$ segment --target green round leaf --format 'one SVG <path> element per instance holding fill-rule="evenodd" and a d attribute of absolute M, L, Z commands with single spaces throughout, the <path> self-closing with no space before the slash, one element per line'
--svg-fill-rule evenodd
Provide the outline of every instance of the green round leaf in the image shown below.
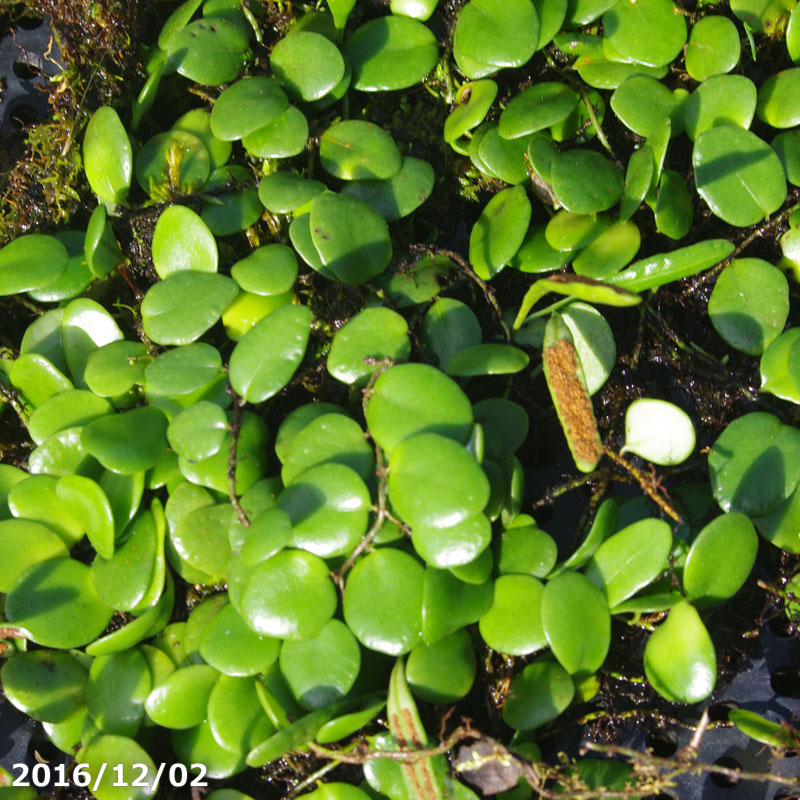
<path fill-rule="evenodd" d="M 152 687 L 152 678 L 148 664 L 141 652 L 132 650 L 96 657 L 91 665 L 86 692 L 86 705 L 100 733 L 124 736 L 135 736 L 144 715 L 144 703 Z"/>
<path fill-rule="evenodd" d="M 70 515 L 80 522 L 94 548 L 101 557 L 109 559 L 114 555 L 114 545 L 115 529 L 112 508 L 104 491 L 95 481 L 80 475 L 65 475 L 59 479 L 56 489 L 57 496 Z"/>
<path fill-rule="evenodd" d="M 741 46 L 738 32 L 734 23 L 726 17 L 719 15 L 706 15 L 692 26 L 685 54 L 685 64 L 687 72 L 695 81 L 704 81 L 710 77 L 730 72 L 739 62 Z"/>
<path fill-rule="evenodd" d="M 427 568 L 424 574 L 422 617 L 423 642 L 433 643 L 478 620 L 488 611 L 492 604 L 493 592 L 492 582 L 488 580 L 476 585 L 464 582 L 447 570 Z"/>
<path fill-rule="evenodd" d="M 141 304 L 142 321 L 146 335 L 156 343 L 164 345 L 183 345 L 195 341 L 217 322 L 236 296 L 238 287 L 230 277 L 214 273 L 202 273 L 191 270 L 181 270 L 150 287 Z"/>
<path fill-rule="evenodd" d="M 762 412 L 753 412 L 739 417 L 729 424 L 713 445 L 708 458 L 709 474 L 714 497 L 724 511 L 735 511 L 751 516 L 766 514 L 791 495 L 800 479 L 800 433 L 795 428 L 784 425 L 773 415 Z"/>
<path fill-rule="evenodd" d="M 214 136 L 223 141 L 233 141 L 241 139 L 270 123 L 287 108 L 288 102 L 286 95 L 274 80 L 262 76 L 245 78 L 235 82 L 222 92 L 215 102 L 210 115 L 210 126 Z"/>
<path fill-rule="evenodd" d="M 325 186 L 320 182 L 300 177 L 294 173 L 284 170 L 280 170 L 269 175 L 262 179 L 258 187 L 258 196 L 265 208 L 274 213 L 289 213 L 311 201 L 315 197 L 325 190 Z"/>
<path fill-rule="evenodd" d="M 211 162 L 209 153 L 202 140 L 193 134 L 182 130 L 172 130 L 154 136 L 143 145 L 136 157 L 135 170 L 137 180 L 140 185 L 153 199 L 162 200 L 178 194 L 192 194 L 205 184 L 210 174 Z"/>
<path fill-rule="evenodd" d="M 245 230 L 258 222 L 263 212 L 256 188 L 252 187 L 239 190 L 225 191 L 215 194 L 214 203 L 209 199 L 203 205 L 200 218 L 215 236 L 228 236 Z M 225 189 L 237 181 L 249 180 L 249 175 L 236 173 L 233 166 L 223 166 L 212 173 L 205 187 L 210 192 Z"/>
<path fill-rule="evenodd" d="M 57 533 L 45 525 L 28 519 L 8 519 L 0 521 L 0 550 L 3 554 L 4 567 L 0 580 L 0 591 L 7 593 L 21 574 L 35 564 L 53 558 L 66 558 L 69 554 L 62 540 Z"/>
<path fill-rule="evenodd" d="M 113 615 L 112 609 L 100 601 L 92 583 L 89 567 L 70 558 L 53 558 L 35 565 L 22 574 L 6 596 L 5 611 L 9 621 L 29 631 L 37 645 L 65 649 L 79 647 L 91 642 L 101 634 Z"/>
<path fill-rule="evenodd" d="M 103 278 L 125 261 L 117 242 L 104 205 L 99 205 L 92 214 L 87 228 L 84 243 L 84 254 L 87 266 L 92 274 L 99 278 Z"/>
<path fill-rule="evenodd" d="M 88 675 L 81 663 L 71 654 L 46 650 L 19 653 L 5 661 L 0 672 L 6 699 L 20 711 L 34 719 L 54 723 L 64 722 L 84 706 L 86 686 Z"/>
<path fill-rule="evenodd" d="M 90 390 L 96 395 L 113 398 L 125 394 L 137 384 L 144 384 L 144 369 L 152 359 L 147 353 L 145 345 L 140 342 L 126 341 L 115 341 L 101 347 L 90 354 L 87 358 L 84 379 Z"/>
<path fill-rule="evenodd" d="M 21 391 L 27 401 L 34 407 L 41 405 L 55 395 L 73 388 L 72 381 L 44 357 L 34 353 L 26 353 L 13 361 L 8 373 L 12 385 Z"/>
<path fill-rule="evenodd" d="M 800 338 L 800 329 L 793 328 L 779 335 L 767 348 L 762 356 L 760 365 L 762 382 L 761 387 L 763 391 L 767 391 L 776 396 L 800 404 L 800 373 L 797 369 L 800 365 L 796 357 L 800 354 L 800 347 L 795 351 L 795 346 Z"/>
<path fill-rule="evenodd" d="M 206 715 L 206 707 L 209 696 L 221 674 L 208 665 L 189 665 L 176 670 L 153 688 L 146 700 L 145 709 L 149 718 L 162 727 L 173 729 L 183 729 L 192 727 L 200 723 Z"/>
<path fill-rule="evenodd" d="M 87 179 L 92 189 L 101 201 L 116 204 L 124 203 L 127 197 L 132 177 L 132 150 L 128 135 L 115 110 L 109 106 L 102 106 L 93 113 L 86 128 L 83 146 L 83 164 Z"/>
<path fill-rule="evenodd" d="M 169 62 L 180 74 L 192 81 L 206 85 L 216 85 L 233 81 L 238 77 L 245 62 L 251 54 L 246 33 L 234 23 L 222 18 L 215 17 L 206 19 L 200 19 L 190 23 L 170 38 L 166 46 Z"/>
<path fill-rule="evenodd" d="M 148 753 L 131 738 L 111 734 L 96 736 L 85 749 L 81 751 L 81 759 L 87 765 L 92 793 L 98 800 L 145 800 L 155 795 L 156 768 Z M 110 764 L 114 764 L 114 770 L 108 769 Z"/>
<path fill-rule="evenodd" d="M 364 309 L 354 316 L 341 328 L 335 334 L 327 360 L 327 368 L 331 375 L 344 383 L 351 384 L 362 382 L 376 369 L 375 363 L 385 359 L 396 361 L 404 361 L 410 356 L 411 348 L 407 323 L 399 314 L 387 308 L 378 307 Z"/>
<path fill-rule="evenodd" d="M 170 540 L 180 558 L 204 576 L 208 576 L 204 583 L 214 583 L 224 577 L 231 550 L 228 534 L 228 527 L 234 512 L 229 503 L 211 506 L 207 506 L 191 511 L 180 521 L 175 532 L 171 533 Z"/>
<path fill-rule="evenodd" d="M 792 128 L 800 123 L 800 102 L 797 95 L 800 90 L 800 68 L 791 68 L 777 73 L 766 80 L 759 89 L 757 111 L 758 117 L 764 122 L 776 128 Z"/>
<path fill-rule="evenodd" d="M 366 418 L 369 431 L 384 451 L 389 454 L 405 439 L 418 433 L 435 433 L 466 443 L 472 431 L 473 415 L 469 400 L 457 384 L 440 371 L 430 366 L 421 364 L 397 365 L 385 371 L 376 381 L 367 409 Z"/>
<path fill-rule="evenodd" d="M 244 589 L 241 600 L 241 612 L 245 620 L 256 633 L 283 638 L 301 638 L 316 635 L 333 615 L 337 604 L 335 589 L 324 561 L 313 554 L 300 550 L 284 550 L 254 567 Z"/>
<path fill-rule="evenodd" d="M 475 422 L 483 426 L 485 440 L 484 451 L 486 456 L 493 460 L 498 461 L 515 452 L 521 446 L 527 435 L 529 426 L 528 415 L 522 407 L 515 403 L 504 398 L 490 398 L 478 402 L 473 407 Z"/>
<path fill-rule="evenodd" d="M 684 110 L 686 133 L 693 141 L 706 130 L 721 125 L 736 125 L 745 129 L 749 128 L 756 110 L 756 88 L 752 81 L 740 75 L 720 75 L 708 79 L 703 83 L 686 99 Z"/>
<path fill-rule="evenodd" d="M 491 80 L 482 80 L 463 84 L 456 94 L 456 107 L 445 120 L 444 131 L 444 138 L 446 142 L 451 144 L 481 123 L 491 107 L 497 95 L 497 84 Z"/>
<path fill-rule="evenodd" d="M 81 442 L 87 451 L 109 470 L 125 474 L 131 474 L 148 469 L 156 464 L 163 454 L 167 444 L 166 438 L 167 420 L 163 412 L 154 407 L 141 407 L 125 412 L 101 418 L 85 426 L 81 435 Z"/>
<path fill-rule="evenodd" d="M 635 74 L 626 79 L 614 92 L 610 101 L 613 111 L 624 125 L 634 132 L 644 137 L 650 137 L 662 123 L 667 116 L 671 122 L 671 135 L 675 136 L 683 130 L 683 96 L 678 92 L 673 92 L 653 77 L 641 74 Z"/>
<path fill-rule="evenodd" d="M 654 67 L 666 66 L 680 54 L 687 36 L 685 19 L 680 9 L 670 0 L 621 0 L 603 14 L 603 28 L 605 40 L 626 59 Z"/>
<path fill-rule="evenodd" d="M 58 480 L 54 475 L 28 475 L 23 472 L 7 492 L 8 507 L 13 517 L 41 522 L 50 530 L 57 534 L 69 549 L 80 540 L 84 533 L 83 527 L 79 520 L 69 514 L 58 498 L 56 489 Z"/>
<path fill-rule="evenodd" d="M 185 409 L 174 418 L 167 430 L 167 438 L 172 449 L 180 456 L 193 460 L 200 460 L 212 456 L 219 451 L 229 430 L 225 413 L 217 404 L 202 401 Z"/>
<path fill-rule="evenodd" d="M 440 528 L 450 527 L 482 511 L 489 499 L 489 486 L 487 478 L 471 454 L 459 443 L 435 433 L 422 433 L 405 439 L 391 453 L 388 493 L 393 506 L 403 519 L 413 527 L 417 525 Z"/>
<path fill-rule="evenodd" d="M 48 438 L 45 442 L 30 453 L 28 460 L 28 466 L 31 474 L 68 475 L 78 472 L 89 472 L 96 474 L 97 465 L 81 444 L 81 436 L 82 428 L 76 427 L 61 431 Z"/>
<path fill-rule="evenodd" d="M 145 367 L 145 386 L 148 397 L 152 395 L 186 398 L 185 406 L 195 401 L 195 395 L 213 384 L 223 376 L 221 356 L 216 348 L 204 343 L 196 343 L 164 352 Z"/>
<path fill-rule="evenodd" d="M 553 164 L 551 173 L 552 187 L 558 202 L 569 211 L 582 214 L 593 214 L 611 207 L 621 198 L 623 187 L 623 177 L 615 165 L 607 159 L 592 151 L 575 149 L 560 154 Z"/>
<path fill-rule="evenodd" d="M 488 202 L 471 231 L 469 247 L 469 260 L 479 277 L 485 280 L 489 280 L 506 266 L 520 247 L 527 232 L 531 214 L 531 204 L 522 185 L 501 190 Z"/>
<path fill-rule="evenodd" d="M 30 297 L 39 302 L 57 302 L 70 299 L 82 294 L 94 278 L 86 262 L 84 247 L 85 234 L 81 231 L 72 231 L 69 230 L 55 233 L 54 238 L 58 239 L 67 249 L 68 259 L 66 269 L 56 281 L 38 289 L 29 291 Z M 0 254 L 0 264 L 3 258 Z"/>
<path fill-rule="evenodd" d="M 672 239 L 676 240 L 684 238 L 691 230 L 693 215 L 692 201 L 685 182 L 682 176 L 672 170 L 666 169 L 661 176 L 655 210 L 655 217 L 657 230 Z"/>
<path fill-rule="evenodd" d="M 242 337 L 234 349 L 230 359 L 229 374 L 231 385 L 247 402 L 256 403 L 264 401 L 278 392 L 288 383 L 303 358 L 310 330 L 311 314 L 305 306 L 286 305 L 277 309 L 263 319 Z"/>
<path fill-rule="evenodd" d="M 689 600 L 701 607 L 716 605 L 734 595 L 741 587 L 749 575 L 756 558 L 758 547 L 758 538 L 751 521 L 743 514 L 732 513 L 720 516 L 704 527 L 693 542 L 687 555 L 682 578 L 684 589 Z"/>
<path fill-rule="evenodd" d="M 0 295 L 11 295 L 44 288 L 54 284 L 65 272 L 68 262 L 68 253 L 64 245 L 54 237 L 37 234 L 27 234 L 19 237 L 0 249 Z"/>
<path fill-rule="evenodd" d="M 571 333 L 586 382 L 588 392 L 591 396 L 602 387 L 610 374 L 616 361 L 616 345 L 611 328 L 601 313 L 592 306 L 581 302 L 573 302 L 562 313 L 562 317 Z"/>
<path fill-rule="evenodd" d="M 525 158 L 528 142 L 526 137 L 521 137 L 517 139 L 505 139 L 499 135 L 498 126 L 490 124 L 485 133 L 480 139 L 477 150 L 476 166 L 488 173 L 507 183 L 514 185 L 523 183 L 529 178 Z"/>
<path fill-rule="evenodd" d="M 533 225 L 528 231 L 519 249 L 509 262 L 509 266 L 526 273 L 540 273 L 554 271 L 565 265 L 571 259 L 572 253 L 568 251 L 558 251 L 549 245 L 545 237 L 546 225 Z"/>
<path fill-rule="evenodd" d="M 476 513 L 453 524 L 433 525 L 422 523 L 415 524 L 412 533 L 412 541 L 416 551 L 428 565 L 439 568 L 454 568 L 475 562 L 486 549 L 491 539 L 491 524 L 486 514 Z"/>
<path fill-rule="evenodd" d="M 256 249 L 248 256 L 235 263 L 231 269 L 231 277 L 246 291 L 269 296 L 288 292 L 292 288 L 297 277 L 297 260 L 291 248 L 281 244 L 269 244 Z"/>
<path fill-rule="evenodd" d="M 401 309 L 431 300 L 440 292 L 441 288 L 439 281 L 452 270 L 454 265 L 449 258 L 442 256 L 433 256 L 423 255 L 410 269 L 399 265 L 390 266 L 386 272 L 374 279 L 373 283 L 385 291 L 396 308 Z"/>
<path fill-rule="evenodd" d="M 557 546 L 553 538 L 543 531 L 532 525 L 515 526 L 503 533 L 498 544 L 497 570 L 501 574 L 527 574 L 539 579 L 547 576 L 555 565 L 557 557 Z"/>
<path fill-rule="evenodd" d="M 474 313 L 466 304 L 451 298 L 437 298 L 428 311 L 425 317 L 423 332 L 425 344 L 437 357 L 441 366 L 445 366 L 452 356 L 461 350 L 480 344 L 482 337 L 482 332 L 477 318 Z"/>
<path fill-rule="evenodd" d="M 625 425 L 625 445 L 620 452 L 633 452 L 654 463 L 664 465 L 672 465 L 681 463 L 689 457 L 694 449 L 696 442 L 694 427 L 690 418 L 683 410 L 669 402 L 655 399 L 642 398 L 631 403 L 626 412 Z"/>
<path fill-rule="evenodd" d="M 462 7 L 456 25 L 453 43 L 453 53 L 460 70 L 470 78 L 481 77 L 501 67 L 515 67 L 524 65 L 534 53 L 538 42 L 539 20 L 535 7 L 530 0 L 472 0 Z"/>
<path fill-rule="evenodd" d="M 434 173 L 430 163 L 411 157 L 404 157 L 399 171 L 387 180 L 369 180 L 349 181 L 343 188 L 342 193 L 356 197 L 370 206 L 379 213 L 388 221 L 393 221 L 409 215 L 429 197 L 434 185 Z"/>
<path fill-rule="evenodd" d="M 710 637 L 697 612 L 688 601 L 683 601 L 672 608 L 665 622 L 660 625 L 648 640 L 644 655 L 644 665 L 647 678 L 659 694 L 670 702 L 695 703 L 704 700 L 713 690 L 716 678 L 716 656 Z"/>
<path fill-rule="evenodd" d="M 387 267 L 392 255 L 392 246 L 386 221 L 369 206 L 361 201 L 343 194 L 328 193 L 318 196 L 312 203 L 310 217 L 310 231 L 313 244 L 324 266 L 345 284 L 358 285 L 380 274 Z"/>
<path fill-rule="evenodd" d="M 777 337 L 783 329 L 789 314 L 788 282 L 782 272 L 765 261 L 755 258 L 735 259 L 719 276 L 708 303 L 708 314 L 714 328 L 730 346 L 750 355 L 760 355 Z"/>
<path fill-rule="evenodd" d="M 326 707 L 346 696 L 356 680 L 361 666 L 361 655 L 358 643 L 346 625 L 337 619 L 331 619 L 316 635 L 295 641 L 287 640 L 282 644 L 280 654 L 280 669 L 294 698 L 305 710 L 314 710 Z"/>
<path fill-rule="evenodd" d="M 89 355 L 107 343 L 124 339 L 123 335 L 113 318 L 99 303 L 87 298 L 78 298 L 69 302 L 64 309 L 60 333 L 64 356 L 76 388 L 86 388 L 84 373 Z M 50 358 L 57 367 L 57 362 Z"/>
<path fill-rule="evenodd" d="M 539 661 L 528 665 L 512 682 L 503 709 L 503 720 L 517 730 L 529 730 L 537 728 L 553 720 L 569 706 L 573 699 L 575 688 L 571 678 L 560 665 L 549 661 Z"/>
<path fill-rule="evenodd" d="M 278 506 L 289 514 L 293 525 L 290 544 L 324 558 L 350 554 L 366 531 L 370 506 L 369 493 L 364 483 L 354 471 L 343 464 L 329 463 L 316 466 L 302 473 L 278 497 Z M 345 420 L 349 419 L 340 415 L 328 415 Z"/>
<path fill-rule="evenodd" d="M 231 777 L 245 768 L 245 755 L 242 751 L 234 753 L 221 747 L 214 736 L 209 720 L 205 719 L 198 725 L 192 728 L 173 731 L 171 738 L 174 751 L 179 761 L 185 764 L 202 764 L 205 769 L 205 776 L 209 778 L 220 779 Z M 194 772 L 199 772 L 199 768 L 195 768 Z"/>
<path fill-rule="evenodd" d="M 745 227 L 766 218 L 781 206 L 786 196 L 786 185 L 783 170 L 776 154 L 766 143 L 750 132 L 729 125 L 704 131 L 696 140 L 692 157 L 697 190 L 715 215 L 731 225 Z"/>
<path fill-rule="evenodd" d="M 792 8 L 786 32 L 786 44 L 789 57 L 796 66 L 800 62 L 800 13 L 796 8 Z"/>
<path fill-rule="evenodd" d="M 269 124 L 255 131 L 244 138 L 243 145 L 250 155 L 262 158 L 287 158 L 301 153 L 305 147 L 309 134 L 308 123 L 303 113 L 293 106 L 289 106 Z"/>
<path fill-rule="evenodd" d="M 563 667 L 572 675 L 578 673 L 582 675 L 593 673 L 601 666 L 607 654 L 610 642 L 610 617 L 605 597 L 588 579 L 579 573 L 566 572 L 547 582 L 541 599 L 542 623 L 547 640 L 554 654 Z"/>
<path fill-rule="evenodd" d="M 88 391 L 70 389 L 59 393 L 44 402 L 31 414 L 28 425 L 29 434 L 36 444 L 40 444 L 51 435 L 67 428 L 84 425 L 98 418 L 112 413 L 113 409 L 108 401 Z"/>
<path fill-rule="evenodd" d="M 147 595 L 152 581 L 159 577 L 156 573 L 156 562 L 159 556 L 163 562 L 163 531 L 160 535 L 153 513 L 145 512 L 132 523 L 130 533 L 123 544 L 117 548 L 110 559 L 98 556 L 92 564 L 92 579 L 98 595 L 103 602 L 117 610 L 130 611 L 138 608 Z M 163 585 L 163 573 L 159 579 Z"/>
<path fill-rule="evenodd" d="M 224 675 L 218 680 L 209 697 L 207 720 L 216 743 L 225 750 L 239 756 L 261 742 L 276 731 L 260 704 L 254 680 L 250 678 L 235 677 Z"/>
<path fill-rule="evenodd" d="M 375 464 L 373 452 L 360 426 L 349 417 L 338 412 L 320 416 L 310 421 L 294 438 L 284 459 L 281 474 L 284 485 L 288 486 L 307 470 L 323 463 L 332 462 L 344 465 L 352 469 L 365 480 L 373 473 Z"/>
<path fill-rule="evenodd" d="M 204 145 L 208 152 L 210 160 L 210 169 L 213 171 L 222 166 L 228 161 L 232 151 L 232 146 L 230 142 L 221 140 L 212 132 L 212 114 L 203 109 L 194 109 L 182 115 L 171 127 L 175 130 L 181 130 L 196 136 Z"/>
<path fill-rule="evenodd" d="M 796 186 L 800 185 L 800 130 L 795 129 L 779 134 L 772 140 L 771 144 L 783 166 L 787 181 Z"/>
<path fill-rule="evenodd" d="M 196 213 L 186 206 L 174 205 L 165 209 L 159 217 L 153 233 L 152 252 L 154 266 L 160 278 L 164 279 L 176 272 L 183 270 L 190 270 L 213 273 L 217 271 L 218 252 L 214 236 L 203 221 Z"/>
<path fill-rule="evenodd" d="M 281 424 L 276 435 L 275 446 L 276 454 L 281 463 L 285 462 L 297 435 L 314 420 L 323 415 L 337 413 L 345 413 L 342 408 L 331 403 L 321 402 L 314 402 L 298 406 L 289 413 Z"/>
<path fill-rule="evenodd" d="M 422 700 L 433 703 L 448 704 L 456 702 L 468 694 L 474 681 L 476 672 L 476 660 L 470 635 L 466 630 L 461 630 L 432 644 L 420 643 L 410 652 L 406 665 L 406 677 L 413 695 Z"/>
<path fill-rule="evenodd" d="M 402 158 L 392 137 L 382 128 L 372 123 L 361 120 L 345 120 L 332 125 L 323 135 L 320 141 L 320 160 L 325 170 L 335 177 L 347 180 L 374 179 L 389 179 L 401 169 Z"/>
<path fill-rule="evenodd" d="M 385 548 L 374 551 L 356 564 L 347 577 L 343 602 L 345 622 L 361 643 L 371 649 L 391 655 L 401 655 L 413 649 L 422 638 L 422 609 L 424 569 L 414 558 L 399 550 Z"/>
<path fill-rule="evenodd" d="M 662 520 L 647 518 L 629 525 L 603 542 L 589 561 L 586 570 L 586 575 L 605 595 L 609 605 L 612 609 L 652 582 L 666 568 L 673 541 L 672 534 L 668 524 Z"/>
<path fill-rule="evenodd" d="M 242 494 L 264 477 L 266 457 L 265 448 L 267 437 L 267 428 L 261 418 L 245 410 L 243 417 L 237 448 L 236 481 L 237 493 Z M 193 461 L 181 457 L 178 461 L 180 472 L 189 480 L 200 485 L 228 494 L 228 459 L 230 448 L 230 438 L 226 437 L 221 448 L 214 456 L 200 461 Z"/>
<path fill-rule="evenodd" d="M 208 664 L 226 675 L 245 677 L 265 672 L 278 658 L 280 644 L 278 639 L 256 634 L 247 625 L 233 605 L 227 605 L 204 627 L 200 642 L 199 653 Z"/>
<path fill-rule="evenodd" d="M 510 574 L 501 576 L 495 581 L 493 602 L 490 608 L 480 619 L 479 627 L 481 635 L 488 646 L 497 651 L 510 655 L 523 655 L 534 652 L 547 646 L 540 610 L 544 588 L 540 581 L 529 575 Z M 520 608 L 525 608 L 525 614 L 520 614 Z"/>
<path fill-rule="evenodd" d="M 499 120 L 499 132 L 502 137 L 509 139 L 519 138 L 552 126 L 566 119 L 578 105 L 578 95 L 564 84 L 557 82 L 542 82 L 525 89 L 513 97 L 501 114 Z"/>
<path fill-rule="evenodd" d="M 336 86 L 344 75 L 345 67 L 343 58 L 337 47 L 324 36 L 313 32 L 300 31 L 284 37 L 274 47 L 270 55 L 270 66 L 277 79 L 282 83 L 293 98 L 307 102 L 322 98 Z"/>
<path fill-rule="evenodd" d="M 344 50 L 352 66 L 353 74 L 352 87 L 361 91 L 394 91 L 408 88 L 422 81 L 435 66 L 439 55 L 436 39 L 432 32 L 419 21 L 403 16 L 383 16 L 366 23 L 358 28 L 345 42 Z"/>
<path fill-rule="evenodd" d="M 447 362 L 446 369 L 448 374 L 461 377 L 480 375 L 511 374 L 519 372 L 529 364 L 529 356 L 522 350 L 506 344 L 478 344 L 461 350 L 453 355 Z"/>

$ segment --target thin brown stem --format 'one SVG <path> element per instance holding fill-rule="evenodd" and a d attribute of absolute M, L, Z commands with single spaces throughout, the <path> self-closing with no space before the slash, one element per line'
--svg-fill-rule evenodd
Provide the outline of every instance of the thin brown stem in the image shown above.
<path fill-rule="evenodd" d="M 606 445 L 603 446 L 604 453 L 618 465 L 628 472 L 637 482 L 650 499 L 657 504 L 662 511 L 680 525 L 684 522 L 681 516 L 668 501 L 665 497 L 660 494 L 657 489 L 658 481 L 653 477 L 648 476 L 625 459 L 618 453 L 612 450 Z"/>
<path fill-rule="evenodd" d="M 239 522 L 245 527 L 249 527 L 251 522 L 241 505 L 236 493 L 236 473 L 238 441 L 241 430 L 244 400 L 229 386 L 229 391 L 233 399 L 232 419 L 230 429 L 231 438 L 228 455 L 227 473 L 228 493 L 230 501 L 237 515 Z"/>
<path fill-rule="evenodd" d="M 0 382 L 0 397 L 7 402 L 14 410 L 23 426 L 27 429 L 29 416 L 25 406 L 18 393 L 15 389 L 8 385 Z"/>
<path fill-rule="evenodd" d="M 374 510 L 375 517 L 372 523 L 348 558 L 337 571 L 332 574 L 332 578 L 342 593 L 344 589 L 344 577 L 354 564 L 357 559 L 370 545 L 375 536 L 382 528 L 388 513 L 386 497 L 386 491 L 388 475 L 387 465 L 383 451 L 379 444 L 373 439 L 376 475 L 378 479 L 377 498 Z M 376 367 L 362 393 L 362 411 L 366 421 L 368 404 L 374 388 L 375 383 L 382 373 L 395 363 L 392 359 L 388 358 L 373 362 Z"/>
<path fill-rule="evenodd" d="M 555 499 L 568 492 L 581 487 L 590 482 L 604 476 L 604 470 L 595 470 L 589 473 L 584 474 L 557 486 L 547 490 L 543 496 L 532 504 L 532 510 L 536 510 L 551 505 Z"/>
<path fill-rule="evenodd" d="M 502 312 L 494 292 L 483 279 L 478 276 L 466 260 L 459 254 L 454 251 L 426 244 L 411 244 L 408 248 L 416 252 L 423 252 L 429 255 L 442 255 L 454 261 L 459 267 L 481 290 L 487 303 L 491 306 L 507 343 L 511 343 L 511 332 L 503 317 Z"/>
<path fill-rule="evenodd" d="M 602 753 L 610 757 L 621 756 L 629 760 L 636 770 L 642 768 L 664 772 L 669 779 L 688 773 L 698 775 L 702 773 L 721 775 L 734 782 L 747 781 L 768 782 L 772 781 L 785 786 L 797 787 L 797 778 L 792 776 L 782 776 L 772 772 L 755 772 L 726 767 L 722 765 L 695 761 L 691 756 L 682 762 L 676 759 L 662 758 L 628 748 L 615 745 L 604 745 L 588 742 L 582 748 L 583 752 L 589 751 Z"/>

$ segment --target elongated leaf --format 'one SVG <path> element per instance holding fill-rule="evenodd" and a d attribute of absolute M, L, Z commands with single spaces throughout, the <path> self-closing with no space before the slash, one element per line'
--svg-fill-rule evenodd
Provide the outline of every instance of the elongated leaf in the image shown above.
<path fill-rule="evenodd" d="M 635 262 L 622 272 L 608 278 L 608 284 L 634 292 L 640 292 L 656 288 L 670 282 L 694 275 L 720 262 L 734 251 L 734 244 L 724 239 L 711 239 L 670 252 L 657 254 Z"/>
<path fill-rule="evenodd" d="M 625 307 L 637 305 L 642 299 L 631 291 L 596 280 L 580 276 L 559 274 L 537 280 L 527 291 L 513 325 L 514 330 L 519 330 L 533 305 L 546 294 L 551 292 L 594 303 Z"/>
<path fill-rule="evenodd" d="M 87 179 L 92 189 L 101 201 L 118 204 L 125 202 L 130 186 L 132 174 L 132 151 L 128 135 L 116 111 L 109 106 L 101 106 L 92 116 L 87 126 L 84 138 L 83 151 L 84 167 Z"/>

